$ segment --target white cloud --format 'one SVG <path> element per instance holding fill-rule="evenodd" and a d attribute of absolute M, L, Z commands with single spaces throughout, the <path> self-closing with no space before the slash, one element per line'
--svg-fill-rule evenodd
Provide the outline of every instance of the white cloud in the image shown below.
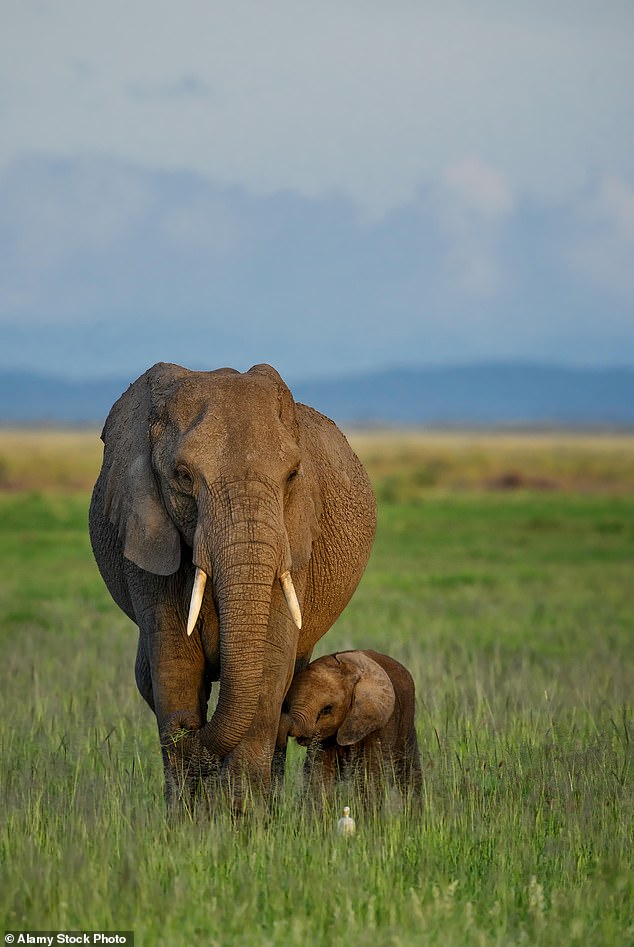
<path fill-rule="evenodd" d="M 87 275 L 80 290 L 77 284 L 77 272 L 86 268 L 87 261 L 107 257 L 109 251 L 128 239 L 136 224 L 148 216 L 153 198 L 150 184 L 144 177 L 114 163 L 86 159 L 71 163 L 61 162 L 50 164 L 32 160 L 20 163 L 0 175 L 1 236 L 6 248 L 0 263 L 0 277 L 4 290 L 0 297 L 0 321 L 9 323 L 26 319 L 53 321 L 59 317 L 60 295 L 77 296 L 75 319 L 89 319 L 98 292 Z"/>
<path fill-rule="evenodd" d="M 634 299 L 634 187 L 613 173 L 602 177 L 593 193 L 580 202 L 577 211 L 575 234 L 565 252 L 565 258 L 585 279 L 589 278 L 612 293 Z"/>
<path fill-rule="evenodd" d="M 51 166 L 30 162 L 9 171 L 2 183 L 2 191 L 5 196 L 4 223 L 9 229 L 17 256 L 43 270 L 57 265 L 65 258 L 84 250 L 102 249 L 116 242 L 146 211 L 151 198 L 151 192 L 143 178 L 116 164 L 96 161 L 79 161 L 69 166 L 65 163 Z"/>
<path fill-rule="evenodd" d="M 247 228 L 240 220 L 238 214 L 229 207 L 228 203 L 198 195 L 197 201 L 182 202 L 179 206 L 168 209 L 162 216 L 161 229 L 167 240 L 176 248 L 197 254 L 204 252 L 215 254 L 225 254 L 237 248 L 242 243 L 243 250 L 247 235 Z"/>
<path fill-rule="evenodd" d="M 199 97 L 206 98 L 211 94 L 209 87 L 197 76 L 190 74 L 186 74 L 177 79 L 159 83 L 147 83 L 137 80 L 131 81 L 127 87 L 127 91 L 131 98 L 146 101 L 179 98 Z"/>
<path fill-rule="evenodd" d="M 392 364 L 493 357 L 621 361 L 633 347 L 632 297 L 615 298 L 608 264 L 627 274 L 633 257 L 631 230 L 632 187 L 615 175 L 599 181 L 574 219 L 569 209 L 527 203 L 494 164 L 474 155 L 445 169 L 443 185 L 429 182 L 414 207 L 397 210 L 378 220 L 362 221 L 345 199 L 310 201 L 289 193 L 262 200 L 238 188 L 224 190 L 193 174 L 152 172 L 102 160 L 26 161 L 0 177 L 0 284 L 0 364 L 43 365 L 57 351 L 59 371 L 117 373 L 124 363 L 140 369 L 158 358 L 192 364 L 235 364 L 239 368 L 264 359 L 304 374 Z M 574 234 L 593 239 L 591 261 L 580 276 L 552 252 Z M 606 293 L 598 275 L 612 288 Z"/>
<path fill-rule="evenodd" d="M 590 213 L 598 219 L 602 219 L 610 229 L 614 230 L 625 239 L 634 240 L 634 189 L 625 181 L 614 175 L 607 175 L 602 178 L 596 198 L 590 206 Z"/>
<path fill-rule="evenodd" d="M 514 209 L 515 199 L 502 173 L 496 168 L 471 154 L 450 165 L 441 173 L 441 184 L 432 194 L 429 206 L 446 241 L 447 278 L 450 284 L 468 295 L 485 298 L 494 296 L 502 289 L 505 280 L 502 263 L 501 240 L 506 220 Z"/>
<path fill-rule="evenodd" d="M 468 207 L 486 217 L 494 218 L 507 214 L 513 209 L 514 201 L 511 191 L 502 173 L 474 156 L 468 156 L 448 166 L 442 176 L 443 183 L 466 203 Z"/>

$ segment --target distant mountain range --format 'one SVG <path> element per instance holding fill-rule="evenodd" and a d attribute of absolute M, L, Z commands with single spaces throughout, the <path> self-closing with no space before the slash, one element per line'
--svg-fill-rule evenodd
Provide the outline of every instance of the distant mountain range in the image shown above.
<path fill-rule="evenodd" d="M 482 363 L 462 366 L 396 369 L 290 384 L 296 400 L 312 405 L 339 423 L 346 425 L 504 426 L 634 426 L 634 368 L 576 369 L 535 364 Z M 75 381 L 32 373 L 0 371 L 0 424 L 102 424 L 112 404 L 127 387 L 130 379 L 110 379 Z"/>

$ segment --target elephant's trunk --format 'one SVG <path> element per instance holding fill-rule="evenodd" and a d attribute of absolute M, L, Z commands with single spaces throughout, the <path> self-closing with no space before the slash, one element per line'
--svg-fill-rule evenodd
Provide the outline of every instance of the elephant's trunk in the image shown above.
<path fill-rule="evenodd" d="M 218 612 L 220 641 L 220 693 L 217 706 L 211 718 L 200 730 L 202 745 L 216 756 L 223 757 L 232 752 L 245 736 L 252 723 L 260 696 L 264 657 L 273 585 L 282 570 L 282 535 L 275 514 L 274 498 L 263 485 L 231 484 L 211 505 L 209 525 L 199 520 L 194 546 L 194 564 L 212 577 L 213 591 Z"/>
<path fill-rule="evenodd" d="M 307 716 L 294 712 L 290 719 L 287 736 L 300 740 L 310 739 L 313 735 L 314 723 L 312 726 Z"/>

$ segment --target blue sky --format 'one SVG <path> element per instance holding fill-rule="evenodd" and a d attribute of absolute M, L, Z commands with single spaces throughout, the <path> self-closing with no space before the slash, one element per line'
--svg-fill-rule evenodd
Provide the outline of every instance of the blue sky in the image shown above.
<path fill-rule="evenodd" d="M 24 0 L 4 6 L 0 38 L 0 368 L 26 368 L 79 377 L 114 374 L 133 377 L 159 358 L 201 368 L 272 361 L 289 380 L 401 364 L 418 365 L 510 358 L 576 364 L 634 364 L 634 6 L 628 2 L 431 2 L 362 0 L 309 2 L 126 1 Z"/>

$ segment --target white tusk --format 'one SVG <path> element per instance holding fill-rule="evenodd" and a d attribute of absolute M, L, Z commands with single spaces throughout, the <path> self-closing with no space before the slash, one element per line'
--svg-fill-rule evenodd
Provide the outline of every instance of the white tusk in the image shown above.
<path fill-rule="evenodd" d="M 299 604 L 290 572 L 286 570 L 280 577 L 280 581 L 289 610 L 292 618 L 299 630 L 302 626 L 302 618 Z"/>
<path fill-rule="evenodd" d="M 197 567 L 195 575 L 190 604 L 187 625 L 187 635 L 191 636 L 193 630 L 196 624 L 200 611 L 207 578 L 206 572 Z"/>

